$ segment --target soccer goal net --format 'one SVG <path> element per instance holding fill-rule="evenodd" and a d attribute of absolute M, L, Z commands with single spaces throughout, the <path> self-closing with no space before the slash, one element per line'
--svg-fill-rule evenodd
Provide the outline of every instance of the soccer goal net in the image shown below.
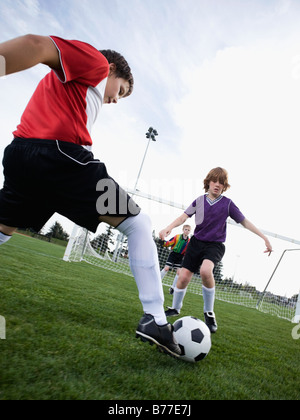
<path fill-rule="evenodd" d="M 264 249 L 260 238 L 256 238 L 243 229 L 237 227 L 235 223 L 228 221 L 228 238 L 226 244 L 227 249 L 223 261 L 214 268 L 214 275 L 216 283 L 216 299 L 253 308 L 296 322 L 300 316 L 299 292 L 300 288 L 300 242 L 269 232 L 263 232 L 273 237 L 272 242 L 275 251 L 271 258 L 262 253 Z M 100 224 L 97 234 L 92 234 L 86 230 L 75 225 L 65 252 L 64 260 L 72 262 L 84 262 L 133 277 L 129 265 L 127 241 L 126 237 L 108 225 Z M 156 243 L 161 270 L 163 269 L 171 250 L 162 246 L 158 238 L 153 231 L 153 238 Z M 199 274 L 195 274 L 188 287 L 189 292 L 202 295 L 202 282 Z M 162 280 L 164 286 L 168 288 L 172 286 L 177 271 L 169 270 Z M 185 207 L 173 203 L 173 207 L 181 209 Z M 160 201 L 161 205 L 169 205 L 171 204 Z M 240 247 L 240 243 L 246 242 L 246 246 Z M 287 249 L 292 244 L 295 248 Z M 243 239 L 238 239 L 241 234 Z"/>

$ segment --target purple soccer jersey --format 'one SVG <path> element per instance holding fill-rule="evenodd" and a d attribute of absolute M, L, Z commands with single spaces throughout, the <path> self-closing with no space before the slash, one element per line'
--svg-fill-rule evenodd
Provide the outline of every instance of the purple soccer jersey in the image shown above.
<path fill-rule="evenodd" d="M 196 227 L 194 233 L 194 235 L 198 240 L 212 242 L 225 242 L 226 238 L 226 222 L 228 217 L 230 217 L 237 223 L 241 223 L 245 218 L 237 206 L 228 198 L 222 195 L 213 201 L 208 198 L 208 195 L 202 195 L 195 200 L 184 212 L 190 217 L 195 216 L 195 221 Z"/>

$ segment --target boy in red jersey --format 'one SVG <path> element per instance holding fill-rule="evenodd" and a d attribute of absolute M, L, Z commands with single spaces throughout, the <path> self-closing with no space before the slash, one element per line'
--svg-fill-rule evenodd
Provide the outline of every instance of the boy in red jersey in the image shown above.
<path fill-rule="evenodd" d="M 163 307 L 163 294 L 156 248 L 152 236 L 151 221 L 108 174 L 105 165 L 94 157 L 91 151 L 91 128 L 103 104 L 117 103 L 119 99 L 129 96 L 133 88 L 133 78 L 127 61 L 120 54 L 110 50 L 98 50 L 86 43 L 74 40 L 67 40 L 54 36 L 26 35 L 0 44 L 0 55 L 5 63 L 5 75 L 28 69 L 40 63 L 47 65 L 51 70 L 39 83 L 22 116 L 21 121 L 14 133 L 14 141 L 5 149 L 3 162 L 5 179 L 3 188 L 0 192 L 0 245 L 8 241 L 18 226 L 31 227 L 38 231 L 56 211 L 77 224 L 95 232 L 100 222 L 105 222 L 118 229 L 128 237 L 130 266 L 135 278 L 144 312 L 136 331 L 137 337 L 155 344 L 167 353 L 177 357 L 182 353 L 174 337 L 172 326 L 167 322 Z"/>

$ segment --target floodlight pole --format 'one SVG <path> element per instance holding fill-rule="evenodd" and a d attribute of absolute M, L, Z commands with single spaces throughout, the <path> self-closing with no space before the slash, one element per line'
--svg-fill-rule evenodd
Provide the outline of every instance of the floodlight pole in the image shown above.
<path fill-rule="evenodd" d="M 134 188 L 133 193 L 131 196 L 132 198 L 135 194 L 137 186 L 142 170 L 149 146 L 151 140 L 156 142 L 156 137 L 158 134 L 157 130 L 150 127 L 147 132 L 145 137 L 149 139 L 141 165 L 139 171 Z M 113 256 L 113 261 L 117 263 L 119 251 L 120 246 L 123 242 L 124 238 L 124 234 L 123 233 L 119 233 L 117 238 L 117 242 L 115 250 Z"/>
<path fill-rule="evenodd" d="M 151 141 L 156 141 L 156 137 L 158 134 L 157 130 L 150 127 L 147 132 L 146 134 L 146 138 L 150 139 L 149 140 L 147 144 L 144 156 L 140 167 L 139 171 L 134 188 L 134 193 L 135 193 L 138 183 L 142 170 L 145 160 L 148 150 L 149 146 Z"/>

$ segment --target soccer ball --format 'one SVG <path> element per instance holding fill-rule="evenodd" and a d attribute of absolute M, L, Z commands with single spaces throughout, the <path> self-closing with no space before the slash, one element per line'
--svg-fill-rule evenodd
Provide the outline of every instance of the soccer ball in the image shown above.
<path fill-rule="evenodd" d="M 205 358 L 209 352 L 211 347 L 211 334 L 209 329 L 206 324 L 202 321 L 194 317 L 190 316 L 186 316 L 179 319 L 173 324 L 174 328 L 174 335 L 180 347 L 182 352 L 181 359 L 190 362 L 197 362 Z"/>

